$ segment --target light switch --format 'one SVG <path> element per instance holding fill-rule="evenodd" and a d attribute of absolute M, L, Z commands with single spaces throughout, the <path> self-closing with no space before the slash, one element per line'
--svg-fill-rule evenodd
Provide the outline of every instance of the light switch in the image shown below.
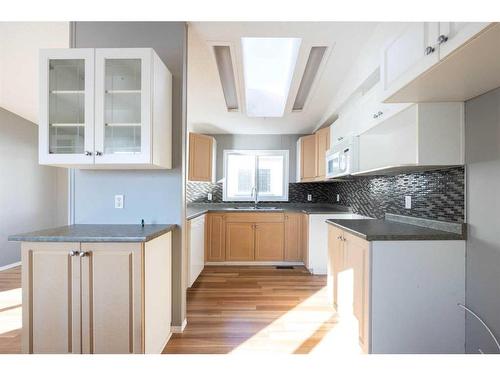
<path fill-rule="evenodd" d="M 341 195 L 337 194 L 336 199 L 337 202 L 341 201 L 340 200 L 340 196 Z"/>
<path fill-rule="evenodd" d="M 207 199 L 208 201 L 212 201 L 213 198 L 212 193 L 209 192 L 207 195 Z"/>
<path fill-rule="evenodd" d="M 122 209 L 124 206 L 124 196 L 122 195 L 115 195 L 114 199 L 115 201 L 115 208 Z"/>
<path fill-rule="evenodd" d="M 312 201 L 312 194 L 307 194 L 307 199 L 308 201 Z"/>
<path fill-rule="evenodd" d="M 412 203 L 411 196 L 405 196 L 405 208 L 407 209 L 411 209 L 412 205 Z"/>

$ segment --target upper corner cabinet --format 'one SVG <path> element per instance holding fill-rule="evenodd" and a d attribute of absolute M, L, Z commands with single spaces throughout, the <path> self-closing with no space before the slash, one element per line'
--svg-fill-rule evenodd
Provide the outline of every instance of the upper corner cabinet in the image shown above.
<path fill-rule="evenodd" d="M 439 61 L 439 54 L 436 49 L 437 41 L 439 34 L 439 22 L 416 22 L 410 24 L 406 27 L 389 43 L 382 49 L 381 68 L 381 76 L 383 96 L 382 100 L 389 98 L 395 92 L 405 85 L 413 78 L 417 76 Z"/>
<path fill-rule="evenodd" d="M 40 164 L 68 167 L 103 169 L 171 169 L 172 142 L 171 138 L 172 120 L 172 76 L 152 48 L 119 48 L 114 49 L 76 49 L 42 50 L 40 54 L 41 73 Z"/>

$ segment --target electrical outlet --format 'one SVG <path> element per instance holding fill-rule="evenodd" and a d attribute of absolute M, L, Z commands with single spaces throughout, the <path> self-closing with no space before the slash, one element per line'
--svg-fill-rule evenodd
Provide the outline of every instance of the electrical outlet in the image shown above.
<path fill-rule="evenodd" d="M 340 196 L 341 195 L 337 194 L 336 199 L 337 202 L 341 201 L 340 200 Z"/>
<path fill-rule="evenodd" d="M 405 208 L 407 209 L 411 209 L 412 207 L 412 201 L 411 196 L 405 196 Z"/>
<path fill-rule="evenodd" d="M 116 195 L 114 196 L 115 208 L 120 209 L 122 209 L 124 206 L 124 196 L 122 195 Z"/>
<path fill-rule="evenodd" d="M 209 192 L 207 195 L 207 199 L 208 201 L 212 201 L 213 198 L 212 193 Z"/>
<path fill-rule="evenodd" d="M 312 194 L 307 194 L 307 201 L 312 201 Z"/>

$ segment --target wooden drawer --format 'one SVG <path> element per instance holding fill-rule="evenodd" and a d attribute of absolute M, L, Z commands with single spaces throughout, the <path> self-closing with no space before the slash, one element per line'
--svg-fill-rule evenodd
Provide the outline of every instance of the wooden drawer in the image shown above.
<path fill-rule="evenodd" d="M 267 212 L 243 212 L 239 213 L 225 213 L 225 221 L 228 223 L 234 222 L 245 223 L 263 223 L 284 222 L 284 214 L 281 212 L 276 213 L 274 212 L 271 213 Z"/>

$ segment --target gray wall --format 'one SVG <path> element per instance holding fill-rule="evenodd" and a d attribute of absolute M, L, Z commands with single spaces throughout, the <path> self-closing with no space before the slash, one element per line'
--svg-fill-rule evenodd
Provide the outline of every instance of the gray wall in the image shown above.
<path fill-rule="evenodd" d="M 184 22 L 75 22 L 74 27 L 74 48 L 153 47 L 173 75 L 173 132 L 172 136 L 173 150 L 173 169 L 160 171 L 94 171 L 76 170 L 74 178 L 74 223 L 139 223 L 142 218 L 147 223 L 167 223 L 183 225 L 184 219 L 183 189 L 184 183 L 185 114 L 185 90 L 186 26 Z M 181 273 L 184 254 L 180 227 L 174 234 L 172 259 L 173 269 L 173 325 L 180 325 L 185 316 L 185 290 Z M 125 209 L 115 209 L 113 201 L 114 194 L 124 194 Z"/>
<path fill-rule="evenodd" d="M 64 209 L 67 195 L 65 174 L 56 168 L 38 165 L 38 126 L 10 112 L 0 108 L 0 253 L 0 267 L 20 261 L 20 244 L 16 242 L 7 242 L 8 235 L 47 228 L 64 224 L 67 219 L 67 213 Z"/>
<path fill-rule="evenodd" d="M 289 150 L 289 167 L 290 165 L 289 178 L 290 182 L 296 182 L 296 152 L 297 140 L 302 135 L 250 135 L 236 134 L 232 135 L 228 134 L 219 134 L 217 135 L 212 135 L 216 138 L 217 144 L 216 178 L 219 182 L 223 177 L 223 151 L 232 149 L 245 150 Z"/>
<path fill-rule="evenodd" d="M 500 88 L 466 102 L 465 108 L 466 114 L 466 138 L 467 220 L 469 227 L 469 235 L 467 243 L 467 263 L 466 302 L 469 307 L 485 320 L 500 341 L 500 221 L 499 217 L 500 207 Z M 498 352 L 492 339 L 482 325 L 469 314 L 466 321 L 466 351 L 472 353 L 478 353 L 478 348 L 487 353 L 493 353 Z"/>

